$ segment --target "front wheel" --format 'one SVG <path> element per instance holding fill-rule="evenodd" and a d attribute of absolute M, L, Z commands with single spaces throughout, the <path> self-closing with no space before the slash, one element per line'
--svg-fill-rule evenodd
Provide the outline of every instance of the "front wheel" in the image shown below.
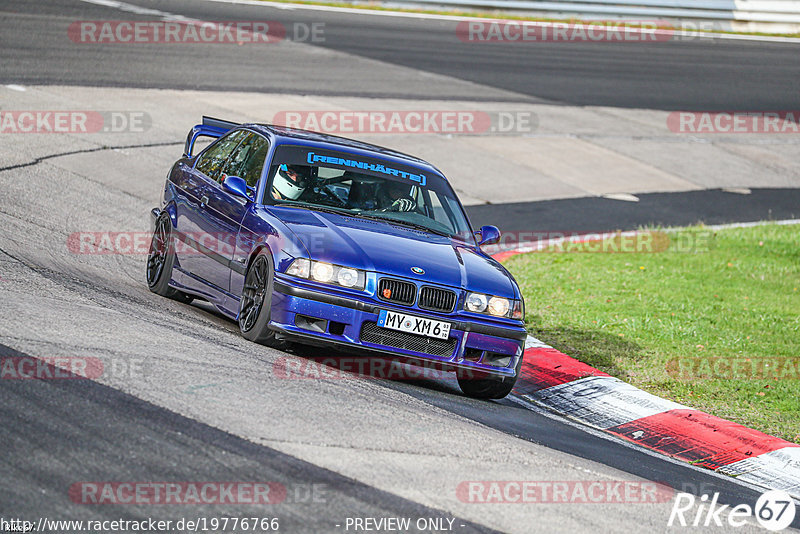
<path fill-rule="evenodd" d="M 247 339 L 274 348 L 282 349 L 288 346 L 287 341 L 276 339 L 276 333 L 269 328 L 274 270 L 269 252 L 261 250 L 250 265 L 246 275 L 239 309 L 238 322 L 242 336 Z"/>
<path fill-rule="evenodd" d="M 473 376 L 469 370 L 457 372 L 458 383 L 463 393 L 469 397 L 479 399 L 500 399 L 506 397 L 512 390 L 515 385 L 520 373 L 523 358 L 521 356 L 518 361 L 515 370 L 515 376 L 511 377 L 495 378 L 477 378 Z"/>
<path fill-rule="evenodd" d="M 172 234 L 172 224 L 167 214 L 163 214 L 157 219 L 147 259 L 146 277 L 150 291 L 162 296 L 186 303 L 192 302 L 193 297 L 169 286 L 175 259 L 175 253 Z"/>

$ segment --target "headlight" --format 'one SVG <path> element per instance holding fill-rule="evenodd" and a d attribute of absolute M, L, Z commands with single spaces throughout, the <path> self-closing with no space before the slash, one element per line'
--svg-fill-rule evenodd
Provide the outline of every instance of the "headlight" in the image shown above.
<path fill-rule="evenodd" d="M 471 312 L 484 313 L 498 317 L 503 317 L 523 320 L 524 314 L 524 307 L 521 300 L 509 299 L 502 297 L 490 296 L 479 293 L 468 293 L 467 297 L 464 304 L 464 309 Z"/>
<path fill-rule="evenodd" d="M 331 264 L 320 262 L 314 262 L 311 272 L 312 278 L 318 281 L 325 283 L 330 282 L 333 277 L 333 267 Z"/>
<path fill-rule="evenodd" d="M 508 299 L 499 297 L 490 297 L 488 305 L 488 310 L 491 315 L 500 316 L 506 316 L 510 308 L 510 303 Z"/>
<path fill-rule="evenodd" d="M 467 297 L 465 305 L 466 309 L 470 311 L 481 313 L 485 311 L 487 307 L 487 300 L 485 295 L 476 293 L 470 293 Z"/>
<path fill-rule="evenodd" d="M 299 277 L 305 278 L 309 278 L 310 268 L 310 263 L 311 263 L 308 259 L 301 258 L 294 260 L 287 270 L 286 269 L 286 274 Z"/>
<path fill-rule="evenodd" d="M 341 267 L 343 268 L 340 268 L 337 276 L 337 280 L 339 284 L 345 287 L 351 287 L 355 286 L 358 282 L 359 277 L 358 275 L 358 271 L 354 269 Z"/>
<path fill-rule="evenodd" d="M 286 270 L 285 274 L 329 284 L 337 284 L 344 287 L 362 290 L 365 286 L 366 275 L 365 271 L 323 262 L 312 261 L 304 258 L 299 258 L 294 260 Z"/>

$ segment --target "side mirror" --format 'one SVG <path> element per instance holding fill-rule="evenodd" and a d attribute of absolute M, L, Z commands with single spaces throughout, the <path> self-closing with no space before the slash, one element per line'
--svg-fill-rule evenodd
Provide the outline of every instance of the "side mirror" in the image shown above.
<path fill-rule="evenodd" d="M 223 190 L 249 201 L 251 200 L 247 192 L 248 190 L 248 186 L 243 178 L 236 176 L 227 176 L 222 183 Z"/>
<path fill-rule="evenodd" d="M 500 240 L 501 234 L 498 228 L 490 225 L 482 226 L 479 231 L 475 233 L 475 234 L 478 239 L 478 246 L 488 245 L 497 243 Z"/>

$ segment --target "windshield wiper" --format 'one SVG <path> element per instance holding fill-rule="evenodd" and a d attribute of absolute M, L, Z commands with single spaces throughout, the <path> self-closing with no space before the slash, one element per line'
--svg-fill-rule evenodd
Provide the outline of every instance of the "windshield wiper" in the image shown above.
<path fill-rule="evenodd" d="M 296 202 L 276 202 L 274 205 L 293 207 L 297 207 L 299 208 L 337 214 L 346 216 L 353 215 L 350 211 L 345 208 L 339 208 L 307 203 L 300 201 Z"/>
<path fill-rule="evenodd" d="M 389 217 L 381 217 L 381 216 L 358 213 L 357 216 L 372 220 L 380 221 L 401 226 L 405 226 L 446 237 L 453 237 L 449 233 L 431 228 L 428 226 L 409 221 L 401 220 Z"/>

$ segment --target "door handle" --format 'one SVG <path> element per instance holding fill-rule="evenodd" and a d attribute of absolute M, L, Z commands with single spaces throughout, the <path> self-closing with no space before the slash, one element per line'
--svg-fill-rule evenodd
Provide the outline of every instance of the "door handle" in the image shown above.
<path fill-rule="evenodd" d="M 208 204 L 209 200 L 209 199 L 208 195 L 203 195 L 205 196 L 201 197 L 201 201 L 200 203 L 201 207 L 202 207 Z"/>

